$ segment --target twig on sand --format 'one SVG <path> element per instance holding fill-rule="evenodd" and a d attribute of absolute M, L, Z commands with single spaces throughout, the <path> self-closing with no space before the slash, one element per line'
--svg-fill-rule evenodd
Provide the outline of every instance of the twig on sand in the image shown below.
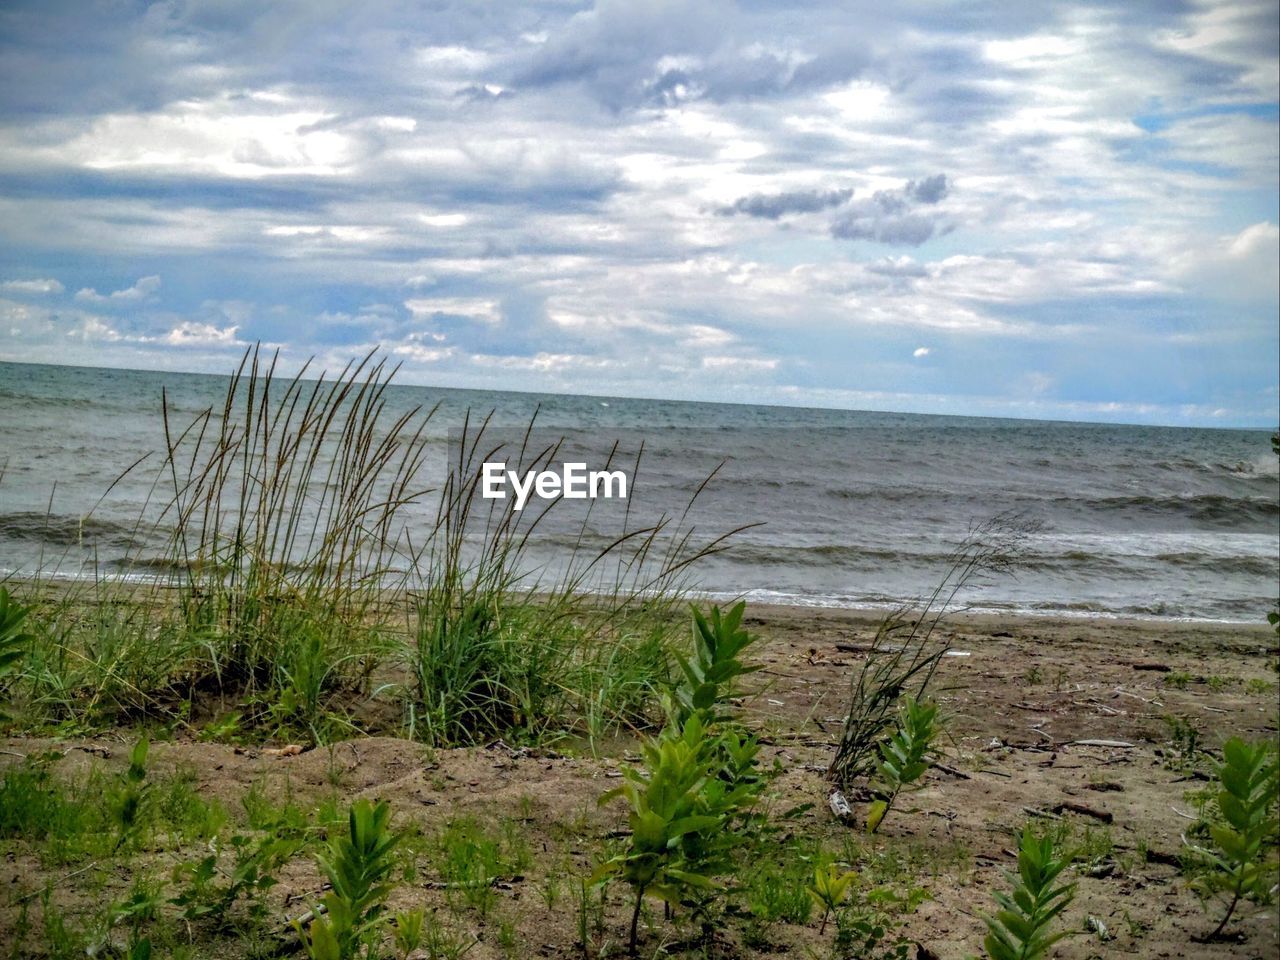
<path fill-rule="evenodd" d="M 1114 819 L 1113 814 L 1107 811 L 1097 810 L 1086 805 L 1070 801 L 1063 801 L 1051 809 L 1056 813 L 1071 812 L 1097 819 L 1105 823 L 1111 823 Z"/>
<path fill-rule="evenodd" d="M 99 865 L 96 861 L 66 874 L 54 883 L 53 886 L 60 886 L 67 881 L 75 877 L 85 873 Z M 47 888 L 42 888 L 41 890 L 28 893 L 11 901 L 9 906 L 17 906 L 38 896 Z"/>

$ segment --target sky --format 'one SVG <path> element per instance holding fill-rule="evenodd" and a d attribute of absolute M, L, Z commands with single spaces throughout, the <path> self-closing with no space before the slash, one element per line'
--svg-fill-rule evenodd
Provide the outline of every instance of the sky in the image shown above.
<path fill-rule="evenodd" d="M 248 343 L 277 344 L 287 362 L 333 367 L 377 346 L 402 363 L 401 382 L 448 386 L 1021 417 L 1273 428 L 1280 418 L 1278 16 L 1276 3 L 1157 0 L 1081 3 L 625 2 L 405 3 L 6 1 L 0 8 L 0 360 L 229 373 Z"/>

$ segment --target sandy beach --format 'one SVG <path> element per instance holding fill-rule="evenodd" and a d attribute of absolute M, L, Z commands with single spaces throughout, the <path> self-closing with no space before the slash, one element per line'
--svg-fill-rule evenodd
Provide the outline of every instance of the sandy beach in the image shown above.
<path fill-rule="evenodd" d="M 856 822 L 842 825 L 828 812 L 826 768 L 842 721 L 849 685 L 879 618 L 853 611 L 755 606 L 745 624 L 762 638 L 753 652 L 762 667 L 742 693 L 742 717 L 782 769 L 771 790 L 774 811 L 808 802 L 813 807 L 781 828 L 790 840 L 860 853 L 863 884 L 921 894 L 918 908 L 899 915 L 917 957 L 961 958 L 979 951 L 990 894 L 1014 863 L 1014 831 L 1031 819 L 1059 832 L 1080 850 L 1071 875 L 1079 890 L 1062 923 L 1077 933 L 1057 946 L 1056 957 L 1270 957 L 1277 951 L 1276 907 L 1247 908 L 1228 942 L 1195 943 L 1214 924 L 1180 874 L 1179 855 L 1209 768 L 1208 755 L 1189 755 L 1174 729 L 1197 731 L 1200 747 L 1212 753 L 1229 736 L 1276 736 L 1276 636 L 1269 627 L 1177 622 L 954 616 L 938 627 L 953 646 L 934 683 L 950 732 L 942 760 L 874 838 L 861 830 L 862 798 L 851 792 Z M 467 957 L 581 956 L 579 883 L 590 877 L 602 847 L 626 827 L 621 804 L 596 805 L 638 746 L 635 738 L 619 737 L 594 756 L 573 741 L 524 748 L 497 742 L 471 748 L 435 749 L 391 736 L 362 737 L 320 748 L 204 742 L 179 734 L 152 745 L 152 776 L 185 776 L 202 798 L 219 800 L 235 824 L 245 821 L 244 795 L 252 790 L 307 810 L 330 799 L 376 798 L 390 800 L 400 826 L 415 825 L 426 836 L 461 817 L 520 837 L 519 870 L 493 881 L 494 902 L 484 914 L 458 905 L 428 864 L 393 895 L 393 904 L 426 903 L 469 948 Z M 129 873 L 77 875 L 10 844 L 0 870 L 0 889 L 15 893 L 53 884 L 52 900 L 70 915 L 94 912 L 105 896 L 128 892 Z M 57 775 L 75 781 L 92 768 L 119 771 L 127 761 L 130 733 L 78 737 L 10 737 L 0 753 L 5 766 L 42 751 L 58 750 Z M 775 922 L 748 944 L 741 916 L 732 918 L 720 956 L 826 956 L 829 948 L 814 914 L 804 923 Z M 287 864 L 267 898 L 273 927 L 302 912 L 322 889 L 313 864 L 302 857 Z M 590 956 L 616 955 L 626 929 L 626 898 L 617 890 L 594 906 L 586 950 Z M 249 956 L 263 943 L 217 941 L 191 944 L 189 956 Z M 171 871 L 178 853 L 158 850 L 140 858 L 156 876 Z M 678 947 L 662 925 L 643 939 L 647 955 Z M 13 895 L 0 913 L 4 941 L 15 937 L 20 911 Z"/>

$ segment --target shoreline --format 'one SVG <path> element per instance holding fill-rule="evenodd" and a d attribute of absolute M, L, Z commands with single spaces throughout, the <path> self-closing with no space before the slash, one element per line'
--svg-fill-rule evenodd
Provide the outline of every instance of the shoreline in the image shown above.
<path fill-rule="evenodd" d="M 1174 627 L 1214 629 L 1260 630 L 1264 633 L 1274 629 L 1267 624 L 1265 607 L 1255 619 L 1238 619 L 1182 617 L 1086 610 L 1008 608 L 990 607 L 974 604 L 955 607 L 944 614 L 944 620 L 980 623 L 1003 621 L 1048 624 L 1108 624 L 1156 629 Z M 844 605 L 820 602 L 802 602 L 798 596 L 791 602 L 751 599 L 750 592 L 731 594 L 725 591 L 700 591 L 693 589 L 685 596 L 709 604 L 727 606 L 742 600 L 750 611 L 792 612 L 796 615 L 809 614 L 864 623 L 878 623 L 894 612 L 914 610 L 913 600 Z M 100 577 L 55 573 L 36 576 L 0 569 L 0 584 L 45 585 L 69 591 L 76 586 L 94 586 L 106 583 L 122 587 L 155 587 L 166 590 L 177 589 L 145 574 L 116 574 Z M 388 598 L 410 592 L 400 586 L 386 589 Z M 584 600 L 603 595 L 583 593 Z"/>

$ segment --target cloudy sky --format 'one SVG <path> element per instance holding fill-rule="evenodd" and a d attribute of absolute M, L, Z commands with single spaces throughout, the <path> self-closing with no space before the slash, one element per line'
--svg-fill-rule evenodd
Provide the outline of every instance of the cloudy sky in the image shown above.
<path fill-rule="evenodd" d="M 403 361 L 405 381 L 443 385 L 1095 420 L 1275 426 L 1278 415 L 1278 31 L 1276 2 L 951 3 L 746 2 L 300 3 L 7 0 L 0 9 L 0 359 L 225 372 L 247 342 L 278 343 L 293 362 L 314 354 L 330 364 L 379 344 Z"/>

